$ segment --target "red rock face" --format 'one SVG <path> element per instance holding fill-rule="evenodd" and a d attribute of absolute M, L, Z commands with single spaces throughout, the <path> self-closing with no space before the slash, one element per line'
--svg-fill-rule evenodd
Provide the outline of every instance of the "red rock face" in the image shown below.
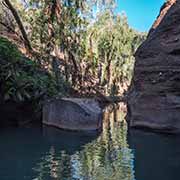
<path fill-rule="evenodd" d="M 166 14 L 167 12 L 174 3 L 176 3 L 176 0 L 169 0 L 165 3 L 164 4 L 161 8 L 160 13 L 153 25 L 150 31 L 156 29 L 158 25 L 159 25 Z"/>
<path fill-rule="evenodd" d="M 175 133 L 180 131 L 180 0 L 171 0 L 166 3 L 161 9 L 160 15 L 155 22 L 149 34 L 147 39 L 140 47 L 135 54 L 136 62 L 135 61 L 134 76 L 131 84 L 130 91 L 130 96 L 128 104 L 129 114 L 129 123 L 130 127 L 144 127 L 162 131 Z"/>

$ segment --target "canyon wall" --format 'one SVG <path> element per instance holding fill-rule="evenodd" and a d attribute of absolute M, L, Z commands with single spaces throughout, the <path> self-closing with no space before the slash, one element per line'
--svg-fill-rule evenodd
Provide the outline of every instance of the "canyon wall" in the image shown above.
<path fill-rule="evenodd" d="M 147 40 L 140 46 L 135 55 L 136 61 L 135 63 L 134 74 L 129 91 L 128 111 L 128 121 L 130 127 L 142 127 L 165 132 L 176 133 L 180 133 L 180 0 L 169 0 L 161 7 L 160 13 L 148 34 Z"/>

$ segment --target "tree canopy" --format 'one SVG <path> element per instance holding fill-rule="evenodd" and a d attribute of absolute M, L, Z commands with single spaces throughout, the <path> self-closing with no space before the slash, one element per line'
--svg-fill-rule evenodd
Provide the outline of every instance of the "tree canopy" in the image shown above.
<path fill-rule="evenodd" d="M 64 86 L 64 82 L 70 87 L 74 89 L 74 94 L 89 95 L 100 93 L 106 95 L 115 95 L 122 94 L 124 90 L 129 84 L 132 74 L 134 62 L 133 54 L 137 48 L 145 38 L 147 34 L 138 32 L 130 27 L 125 14 L 117 14 L 113 11 L 116 5 L 115 0 L 95 0 L 93 1 L 85 0 L 23 0 L 25 1 L 15 0 L 11 1 L 7 0 L 1 0 L 0 17 L 0 32 L 1 36 L 5 37 L 14 42 L 24 54 L 30 58 L 46 71 L 51 74 L 58 86 L 58 91 L 63 91 Z"/>

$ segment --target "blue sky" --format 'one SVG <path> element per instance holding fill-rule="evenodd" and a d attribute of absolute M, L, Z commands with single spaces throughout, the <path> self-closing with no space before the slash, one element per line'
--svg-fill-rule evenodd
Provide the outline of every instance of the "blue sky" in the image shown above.
<path fill-rule="evenodd" d="M 140 31 L 148 31 L 159 13 L 160 8 L 165 1 L 166 0 L 117 0 L 118 4 L 117 11 L 120 12 L 125 11 L 126 14 L 128 18 L 128 22 L 130 26 Z"/>

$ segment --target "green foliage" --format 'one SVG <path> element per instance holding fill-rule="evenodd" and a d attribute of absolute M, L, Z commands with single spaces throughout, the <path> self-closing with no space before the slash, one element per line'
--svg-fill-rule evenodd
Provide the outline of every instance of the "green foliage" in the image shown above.
<path fill-rule="evenodd" d="M 25 101 L 29 100 L 30 101 L 36 101 L 40 99 L 40 98 L 43 99 L 43 97 L 49 97 L 57 94 L 57 86 L 56 82 L 52 76 L 48 73 L 41 69 L 38 65 L 38 64 L 27 58 L 22 56 L 17 47 L 6 39 L 2 37 L 0 37 L 0 85 L 1 98 L 4 100 L 13 100 L 17 102 Z"/>
<path fill-rule="evenodd" d="M 14 63 L 16 63 L 20 57 L 20 53 L 14 44 L 11 43 L 6 39 L 2 37 L 0 37 L 0 57 L 6 59 L 6 60 L 11 61 Z"/>
<path fill-rule="evenodd" d="M 121 84 L 125 82 L 129 83 L 132 76 L 134 64 L 134 58 L 133 56 L 137 48 L 145 38 L 146 34 L 138 32 L 129 27 L 126 16 L 124 14 L 118 15 L 113 12 L 115 5 L 115 0 L 95 0 L 91 1 L 81 0 L 67 0 L 61 1 L 51 0 L 28 0 L 24 1 L 25 5 L 20 1 L 13 0 L 13 4 L 21 17 L 25 27 L 33 49 L 40 55 L 40 64 L 48 67 L 48 71 L 55 76 L 56 82 L 60 92 L 67 91 L 63 89 L 65 79 L 66 83 L 67 84 L 80 92 L 86 94 L 85 89 L 89 90 L 91 86 L 91 89 L 104 90 L 100 92 L 108 95 L 113 94 L 118 94 L 121 88 Z M 52 56 L 59 60 L 58 61 L 54 68 L 52 64 Z"/>
<path fill-rule="evenodd" d="M 126 16 L 122 14 L 123 15 L 114 15 L 111 11 L 107 10 L 99 14 L 94 24 L 89 27 L 87 32 L 86 49 L 86 54 L 88 54 L 91 50 L 93 55 L 90 60 L 93 64 L 95 61 L 96 67 L 95 71 L 96 73 L 101 66 L 101 76 L 96 78 L 100 78 L 101 85 L 105 86 L 106 84 L 108 89 L 107 90 L 110 94 L 112 90 L 113 92 L 113 88 L 118 89 L 114 86 L 118 86 L 120 82 L 121 83 L 127 81 L 127 83 L 130 82 L 132 76 L 134 64 L 134 54 L 137 48 L 142 42 L 146 36 L 144 33 L 140 33 L 136 31 L 129 27 Z"/>

